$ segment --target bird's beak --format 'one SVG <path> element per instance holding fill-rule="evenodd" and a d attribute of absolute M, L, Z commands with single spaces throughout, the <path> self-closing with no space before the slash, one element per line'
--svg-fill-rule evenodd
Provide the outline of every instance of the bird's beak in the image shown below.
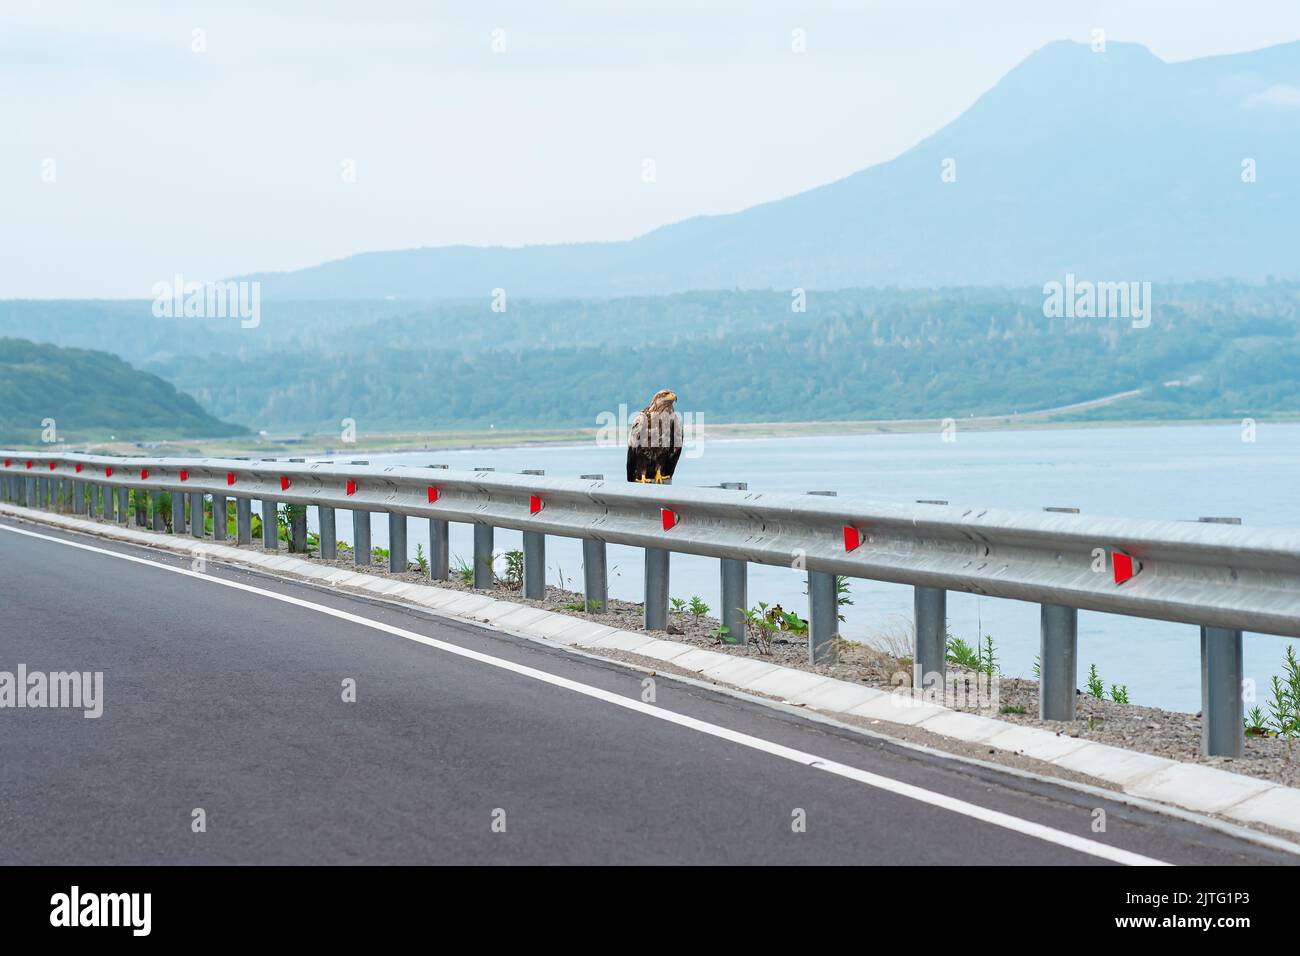
<path fill-rule="evenodd" d="M 677 400 L 677 396 L 675 392 L 670 392 L 667 397 L 669 402 L 675 403 Z"/>

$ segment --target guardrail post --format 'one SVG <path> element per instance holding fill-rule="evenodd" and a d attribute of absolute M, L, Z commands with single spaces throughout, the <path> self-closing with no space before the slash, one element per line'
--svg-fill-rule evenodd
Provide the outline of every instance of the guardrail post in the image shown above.
<path fill-rule="evenodd" d="M 607 549 L 604 541 L 582 538 L 584 586 L 584 607 L 588 613 L 604 612 L 608 602 Z M 604 481 L 604 474 L 587 474 L 579 476 L 583 480 Z"/>
<path fill-rule="evenodd" d="M 117 489 L 117 519 L 119 523 L 124 525 L 128 524 L 130 508 L 130 490 L 124 486 Z"/>
<path fill-rule="evenodd" d="M 747 634 L 744 623 L 744 609 L 748 609 L 747 588 L 747 561 L 726 558 L 720 560 L 721 596 L 720 623 L 729 642 L 740 644 L 747 644 Z"/>
<path fill-rule="evenodd" d="M 473 588 L 478 589 L 490 589 L 494 582 L 493 562 L 494 526 L 476 521 L 473 525 Z"/>
<path fill-rule="evenodd" d="M 268 498 L 262 498 L 261 503 L 262 533 L 262 547 L 267 550 L 278 550 L 278 510 L 276 502 Z"/>
<path fill-rule="evenodd" d="M 544 600 L 546 587 L 545 574 L 545 554 L 546 536 L 543 532 L 523 531 L 523 597 L 536 600 Z M 544 470 L 525 470 L 522 474 L 544 476 Z"/>
<path fill-rule="evenodd" d="M 320 544 L 319 551 L 319 557 L 323 560 L 337 560 L 336 514 L 334 507 L 317 506 Z"/>
<path fill-rule="evenodd" d="M 161 499 L 164 492 L 151 490 L 149 493 L 149 502 L 151 514 L 151 522 L 152 530 L 156 532 L 161 532 L 165 531 L 165 521 L 161 506 L 162 502 Z"/>
<path fill-rule="evenodd" d="M 223 541 L 227 539 L 228 533 L 228 497 L 224 494 L 214 494 L 212 498 L 213 508 L 213 539 L 217 541 Z"/>
<path fill-rule="evenodd" d="M 104 485 L 101 490 L 102 514 L 105 521 L 115 521 L 116 517 L 115 498 L 116 500 L 115 488 L 109 485 Z"/>
<path fill-rule="evenodd" d="M 370 513 L 359 509 L 354 509 L 352 513 L 353 519 L 353 537 L 354 563 L 358 566 L 367 566 L 372 565 Z"/>
<path fill-rule="evenodd" d="M 1039 718 L 1043 720 L 1072 721 L 1077 714 L 1077 609 L 1056 605 L 1042 604 L 1040 608 L 1039 703 Z M 1052 513 L 1079 514 L 1078 507 L 1047 506 L 1042 511 Z"/>
<path fill-rule="evenodd" d="M 835 574 L 825 572 L 809 571 L 807 577 L 809 597 L 809 663 L 834 663 L 837 659 L 836 641 L 838 637 L 838 597 Z"/>
<path fill-rule="evenodd" d="M 149 527 L 148 512 L 148 496 L 146 491 L 142 490 L 138 490 L 135 494 L 135 521 L 136 527 L 145 528 Z"/>
<path fill-rule="evenodd" d="M 809 629 L 808 646 L 810 663 L 833 663 L 837 659 L 838 619 L 838 596 L 836 574 L 809 570 L 807 574 L 807 583 L 809 598 Z M 833 491 L 812 491 L 808 494 L 834 497 L 837 493 Z"/>
<path fill-rule="evenodd" d="M 297 554 L 305 554 L 307 550 L 307 539 L 306 506 L 298 504 L 286 504 L 285 509 L 289 525 L 289 550 Z"/>
<path fill-rule="evenodd" d="M 738 644 L 747 644 L 747 634 L 744 624 L 744 611 L 749 607 L 747 593 L 747 562 L 743 560 L 722 558 L 720 562 L 720 586 L 721 596 L 720 623 L 728 640 Z M 747 490 L 747 482 L 722 482 L 721 487 L 725 489 Z"/>
<path fill-rule="evenodd" d="M 670 563 L 671 553 L 668 549 L 646 548 L 644 552 L 644 584 L 645 596 L 643 618 L 643 626 L 645 630 L 665 630 L 668 626 L 670 587 Z"/>
<path fill-rule="evenodd" d="M 428 560 L 430 580 L 448 580 L 450 568 L 449 537 L 449 522 L 431 517 L 429 521 L 429 533 L 430 551 Z"/>
<path fill-rule="evenodd" d="M 473 543 L 474 547 L 473 566 L 473 588 L 478 589 L 489 589 L 494 586 L 495 579 L 493 567 L 494 527 L 485 523 L 475 522 L 473 526 Z M 495 471 L 492 467 L 475 466 L 471 469 L 474 473 Z"/>
<path fill-rule="evenodd" d="M 1042 604 L 1040 608 L 1040 657 L 1039 716 L 1041 720 L 1070 721 L 1076 718 L 1077 658 L 1077 609 L 1056 605 Z"/>
<path fill-rule="evenodd" d="M 191 492 L 190 497 L 190 527 L 192 536 L 200 539 L 205 537 L 205 517 L 204 494 L 200 492 Z"/>
<path fill-rule="evenodd" d="M 85 513 L 85 495 L 83 483 L 71 479 L 70 484 L 72 513 L 76 515 L 81 515 Z"/>
<path fill-rule="evenodd" d="M 1202 697 L 1202 722 L 1201 753 L 1206 756 L 1241 757 L 1244 751 L 1244 706 L 1242 696 L 1243 670 L 1243 631 L 1212 627 L 1202 627 L 1200 634 Z"/>
<path fill-rule="evenodd" d="M 670 582 L 670 573 L 671 551 L 667 549 L 653 548 L 644 548 L 644 585 L 643 630 L 666 630 L 669 620 Z M 671 478 L 663 483 L 671 484 Z"/>
<path fill-rule="evenodd" d="M 1244 752 L 1244 703 L 1242 689 L 1244 677 L 1242 631 L 1215 627 L 1201 627 L 1200 632 L 1202 706 L 1201 710 L 1202 722 L 1201 753 L 1206 756 L 1240 757 Z M 1198 522 L 1241 525 L 1240 517 L 1200 517 Z"/>
<path fill-rule="evenodd" d="M 599 613 L 604 611 L 608 602 L 607 583 L 607 551 L 605 542 L 592 539 L 583 539 L 584 605 L 588 613 Z"/>
<path fill-rule="evenodd" d="M 914 620 L 915 636 L 913 686 L 919 689 L 925 687 L 927 677 L 938 674 L 936 687 L 942 694 L 946 672 L 946 589 L 916 586 L 914 590 Z"/>
<path fill-rule="evenodd" d="M 356 566 L 369 567 L 372 563 L 370 513 L 359 509 L 353 509 L 352 513 L 353 527 L 353 540 L 354 562 Z M 349 463 L 355 465 L 369 465 L 368 460 L 354 460 Z"/>
<path fill-rule="evenodd" d="M 251 499 L 246 497 L 236 497 L 236 528 L 237 543 L 241 545 L 250 545 L 252 541 L 251 508 Z"/>
<path fill-rule="evenodd" d="M 389 572 L 394 573 L 404 572 L 408 566 L 407 539 L 408 523 L 406 514 L 391 511 L 388 516 L 389 552 Z"/>
<path fill-rule="evenodd" d="M 288 525 L 288 548 L 291 553 L 307 554 L 307 542 L 306 505 L 285 503 L 285 512 Z M 305 463 L 305 458 L 288 458 L 289 463 Z"/>

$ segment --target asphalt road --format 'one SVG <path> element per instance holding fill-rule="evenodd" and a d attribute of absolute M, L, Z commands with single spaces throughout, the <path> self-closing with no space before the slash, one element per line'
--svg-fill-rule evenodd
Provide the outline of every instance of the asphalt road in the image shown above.
<path fill-rule="evenodd" d="M 651 713 L 599 699 L 602 692 L 640 702 L 643 674 L 418 612 L 212 564 L 197 576 L 173 573 L 190 560 L 0 518 L 0 671 L 103 671 L 105 711 L 95 720 L 73 710 L 0 708 L 0 864 L 305 863 L 652 863 L 1109 864 L 1100 849 L 1115 847 L 1168 863 L 1247 864 L 1296 862 L 1294 857 L 1196 825 L 1071 790 L 870 739 L 661 677 Z M 1011 827 L 787 759 L 778 747 L 791 748 L 1026 822 Z M 238 583 L 356 615 L 491 657 L 475 659 L 221 581 Z M 1093 851 L 1041 838 L 1033 825 L 1088 842 Z M 726 738 L 730 730 L 762 740 L 769 750 Z M 207 832 L 192 832 L 194 808 L 204 810 Z M 1092 832 L 1096 808 L 1106 810 L 1106 833 Z M 343 681 L 356 680 L 356 702 L 343 701 Z M 682 714 L 720 732 L 673 721 Z M 57 541 L 14 533 L 18 527 Z"/>

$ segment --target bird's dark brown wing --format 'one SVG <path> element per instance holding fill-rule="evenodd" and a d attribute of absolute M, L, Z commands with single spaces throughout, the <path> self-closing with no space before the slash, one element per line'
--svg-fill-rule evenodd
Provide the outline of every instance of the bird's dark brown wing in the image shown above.
<path fill-rule="evenodd" d="M 671 438 L 669 446 L 664 449 L 666 459 L 663 474 L 668 477 L 672 477 L 682 453 L 684 441 L 682 421 L 680 415 L 674 412 L 670 429 Z"/>
<path fill-rule="evenodd" d="M 629 431 L 627 461 L 627 481 L 632 482 L 645 476 L 649 469 L 649 474 L 653 475 L 653 465 L 649 460 L 647 453 L 651 451 L 647 446 L 648 415 L 643 410 L 635 415 L 629 424 Z"/>

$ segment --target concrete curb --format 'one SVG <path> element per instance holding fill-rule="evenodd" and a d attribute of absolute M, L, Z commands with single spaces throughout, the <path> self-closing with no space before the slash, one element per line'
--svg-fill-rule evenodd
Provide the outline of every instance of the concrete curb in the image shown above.
<path fill-rule="evenodd" d="M 904 693 L 892 693 L 762 661 L 719 653 L 639 632 L 622 630 L 577 617 L 452 589 L 392 580 L 373 574 L 324 567 L 301 558 L 239 549 L 214 542 L 0 504 L 0 514 L 167 551 L 189 553 L 200 546 L 208 559 L 296 578 L 350 592 L 413 603 L 446 617 L 503 630 L 552 645 L 594 650 L 616 649 L 687 670 L 707 680 L 830 715 L 849 715 L 916 727 L 946 737 L 1020 754 L 1110 783 L 1126 795 L 1300 834 L 1300 790 L 1258 778 L 1147 754 L 921 702 Z"/>

